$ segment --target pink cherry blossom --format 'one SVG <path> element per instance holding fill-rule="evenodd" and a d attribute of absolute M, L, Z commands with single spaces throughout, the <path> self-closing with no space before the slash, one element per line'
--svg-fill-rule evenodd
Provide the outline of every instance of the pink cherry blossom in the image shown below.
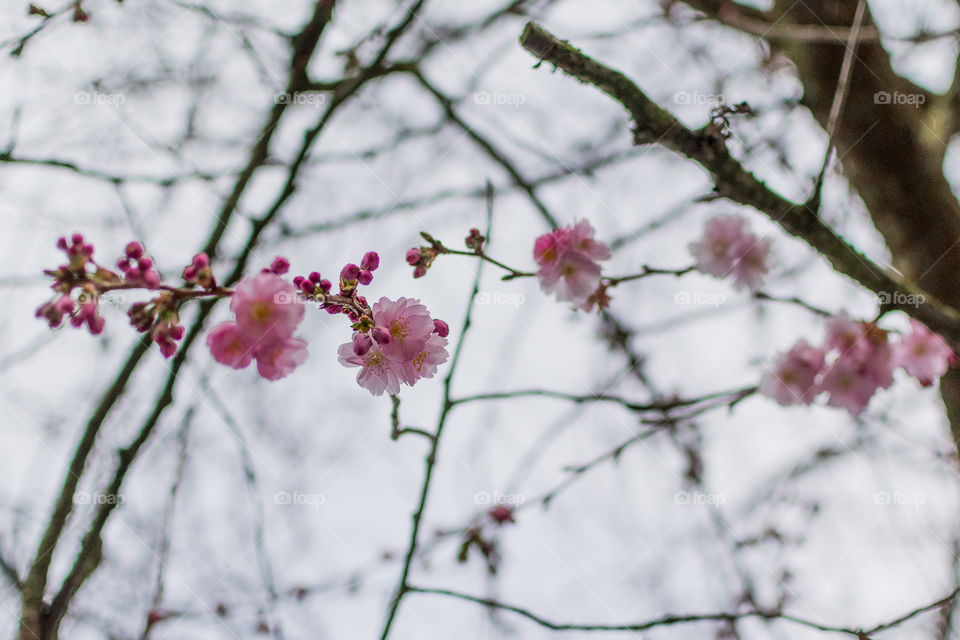
<path fill-rule="evenodd" d="M 900 341 L 893 348 L 894 353 L 893 358 L 896 364 L 904 368 L 908 374 L 917 378 L 921 385 L 926 386 L 932 385 L 934 380 L 942 376 L 947 371 L 954 356 L 952 351 L 943 338 L 932 332 L 923 324 L 911 318 L 911 333 L 902 337 Z"/>
<path fill-rule="evenodd" d="M 288 375 L 308 358 L 307 343 L 300 338 L 287 338 L 256 346 L 254 354 L 256 360 L 258 373 L 267 380 L 275 381 Z"/>
<path fill-rule="evenodd" d="M 247 337 L 234 322 L 224 322 L 215 327 L 207 336 L 206 342 L 211 351 L 213 358 L 219 363 L 238 369 L 242 369 L 248 366 L 253 358 L 253 341 Z"/>
<path fill-rule="evenodd" d="M 410 359 L 402 363 L 401 377 L 404 382 L 412 386 L 421 378 L 432 378 L 435 374 L 439 365 L 447 361 L 449 355 L 445 348 L 449 342 L 438 333 L 432 333 L 428 338 L 422 351 Z"/>
<path fill-rule="evenodd" d="M 825 364 L 825 352 L 821 349 L 811 346 L 805 341 L 800 341 L 788 351 L 778 358 L 772 370 L 767 372 L 760 385 L 760 392 L 773 399 L 782 406 L 798 404 L 810 405 L 818 392 L 816 379 Z"/>
<path fill-rule="evenodd" d="M 868 357 L 873 348 L 867 339 L 866 324 L 862 322 L 851 320 L 845 312 L 830 318 L 827 322 L 827 334 L 825 345 L 827 349 L 838 349 L 840 358 L 852 358 L 859 361 Z"/>
<path fill-rule="evenodd" d="M 745 219 L 737 215 L 718 215 L 706 221 L 703 236 L 697 241 L 690 243 L 688 247 L 696 262 L 695 266 L 700 272 L 720 278 L 730 276 L 734 277 L 734 286 L 739 289 L 758 290 L 769 268 L 769 241 L 765 239 L 758 239 L 749 229 Z"/>
<path fill-rule="evenodd" d="M 353 341 L 342 344 L 338 349 L 338 361 L 343 365 L 349 367 L 362 367 L 357 376 L 357 383 L 377 397 L 385 392 L 392 395 L 399 393 L 403 366 L 387 357 L 376 343 L 372 344 L 363 356 L 359 356 L 354 352 Z"/>
<path fill-rule="evenodd" d="M 588 221 L 583 220 L 572 226 L 558 229 L 537 238 L 534 247 L 534 257 L 540 267 L 537 274 L 542 290 L 548 293 L 554 293 L 559 300 L 572 302 L 582 307 L 601 284 L 601 267 L 597 261 L 609 259 L 611 254 L 608 245 L 594 239 L 594 230 Z"/>
<path fill-rule="evenodd" d="M 231 310 L 235 313 L 237 326 L 248 338 L 263 343 L 280 341 L 290 337 L 305 315 L 304 303 L 299 299 L 293 286 L 274 273 L 266 272 L 242 280 L 237 286 L 231 300 Z"/>
<path fill-rule="evenodd" d="M 877 385 L 872 377 L 862 364 L 850 358 L 840 358 L 829 367 L 822 377 L 820 384 L 821 389 L 829 394 L 827 405 L 835 407 L 843 408 L 855 415 L 860 414 L 867 406 L 871 398 L 877 389 Z"/>
<path fill-rule="evenodd" d="M 732 272 L 734 279 L 734 287 L 743 290 L 757 291 L 762 285 L 769 268 L 770 240 L 765 238 L 755 239 L 748 245 L 742 246 L 740 256 L 733 266 Z"/>
<path fill-rule="evenodd" d="M 184 327 L 173 320 L 166 320 L 155 323 L 152 333 L 152 337 L 159 347 L 163 356 L 168 359 L 176 352 L 177 346 L 177 342 L 183 338 L 184 334 Z"/>
<path fill-rule="evenodd" d="M 70 323 L 74 328 L 79 328 L 86 324 L 91 335 L 98 335 L 103 331 L 105 323 L 104 319 L 98 312 L 98 306 L 96 302 L 86 302 L 79 305 L 79 309 L 70 319 Z"/>
<path fill-rule="evenodd" d="M 425 349 L 427 339 L 434 330 L 434 325 L 427 309 L 418 299 L 398 298 L 395 302 L 383 297 L 372 306 L 373 319 L 377 327 L 384 328 L 389 335 L 388 343 L 380 343 L 383 354 L 394 361 L 403 362 L 411 359 Z"/>

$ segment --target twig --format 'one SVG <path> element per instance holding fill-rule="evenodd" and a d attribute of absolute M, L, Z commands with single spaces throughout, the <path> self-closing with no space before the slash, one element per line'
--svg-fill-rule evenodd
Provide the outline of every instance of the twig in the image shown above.
<path fill-rule="evenodd" d="M 478 260 L 476 273 L 459 337 L 444 384 L 444 391 L 440 414 L 425 462 L 425 471 L 418 504 L 412 516 L 412 526 L 399 581 L 390 602 L 380 640 L 387 640 L 403 598 L 409 590 L 409 575 L 413 560 L 419 546 L 419 535 L 434 472 L 442 433 L 453 406 L 451 391 L 452 380 L 456 371 L 471 322 L 475 299 L 479 291 L 484 262 Z M 487 237 L 489 241 L 492 224 L 493 196 L 492 186 L 488 181 L 487 194 Z"/>

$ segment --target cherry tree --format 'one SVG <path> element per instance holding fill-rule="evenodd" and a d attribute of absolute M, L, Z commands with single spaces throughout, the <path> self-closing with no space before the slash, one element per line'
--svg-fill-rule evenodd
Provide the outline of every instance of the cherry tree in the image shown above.
<path fill-rule="evenodd" d="M 15 89 L 5 101 L 4 313 L 5 525 L 0 531 L 6 633 L 24 640 L 64 637 L 595 637 L 954 637 L 960 551 L 956 493 L 960 397 L 960 301 L 953 281 L 960 258 L 960 206 L 953 189 L 959 7 L 945 0 L 912 5 L 878 0 L 743 3 L 721 0 L 583 4 L 572 0 L 454 3 L 319 0 L 294 4 L 72 1 L 56 7 L 24 3 L 0 36 Z"/>

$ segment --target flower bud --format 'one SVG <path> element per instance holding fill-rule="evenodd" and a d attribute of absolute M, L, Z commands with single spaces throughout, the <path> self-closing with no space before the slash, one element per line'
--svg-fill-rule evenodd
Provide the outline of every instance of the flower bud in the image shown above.
<path fill-rule="evenodd" d="M 133 260 L 137 260 L 143 255 L 144 251 L 142 244 L 136 241 L 132 241 L 126 246 L 125 250 L 125 254 L 129 259 Z"/>
<path fill-rule="evenodd" d="M 290 264 L 287 258 L 281 256 L 277 256 L 273 261 L 271 265 L 270 270 L 274 273 L 278 275 L 282 275 L 286 274 L 289 270 Z"/>
<path fill-rule="evenodd" d="M 352 282 L 357 280 L 360 273 L 360 268 L 356 265 L 351 263 L 344 266 L 340 275 L 341 280 L 347 282 Z"/>
<path fill-rule="evenodd" d="M 362 333 L 357 333 L 353 339 L 353 351 L 358 356 L 364 356 L 370 349 L 373 343 L 370 337 Z"/>
<path fill-rule="evenodd" d="M 360 266 L 362 270 L 373 271 L 377 269 L 379 265 L 379 257 L 376 252 L 370 251 L 364 255 Z"/>

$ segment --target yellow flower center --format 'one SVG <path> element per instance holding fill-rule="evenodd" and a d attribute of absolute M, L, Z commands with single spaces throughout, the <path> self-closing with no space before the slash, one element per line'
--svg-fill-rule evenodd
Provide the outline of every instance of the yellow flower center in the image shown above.
<path fill-rule="evenodd" d="M 403 341 L 408 335 L 407 323 L 401 320 L 397 320 L 390 325 L 390 332 L 391 338 Z"/>
<path fill-rule="evenodd" d="M 257 324 L 264 324 L 270 320 L 271 312 L 271 306 L 268 302 L 262 301 L 257 301 L 252 304 L 250 310 L 249 315 L 252 321 Z"/>

